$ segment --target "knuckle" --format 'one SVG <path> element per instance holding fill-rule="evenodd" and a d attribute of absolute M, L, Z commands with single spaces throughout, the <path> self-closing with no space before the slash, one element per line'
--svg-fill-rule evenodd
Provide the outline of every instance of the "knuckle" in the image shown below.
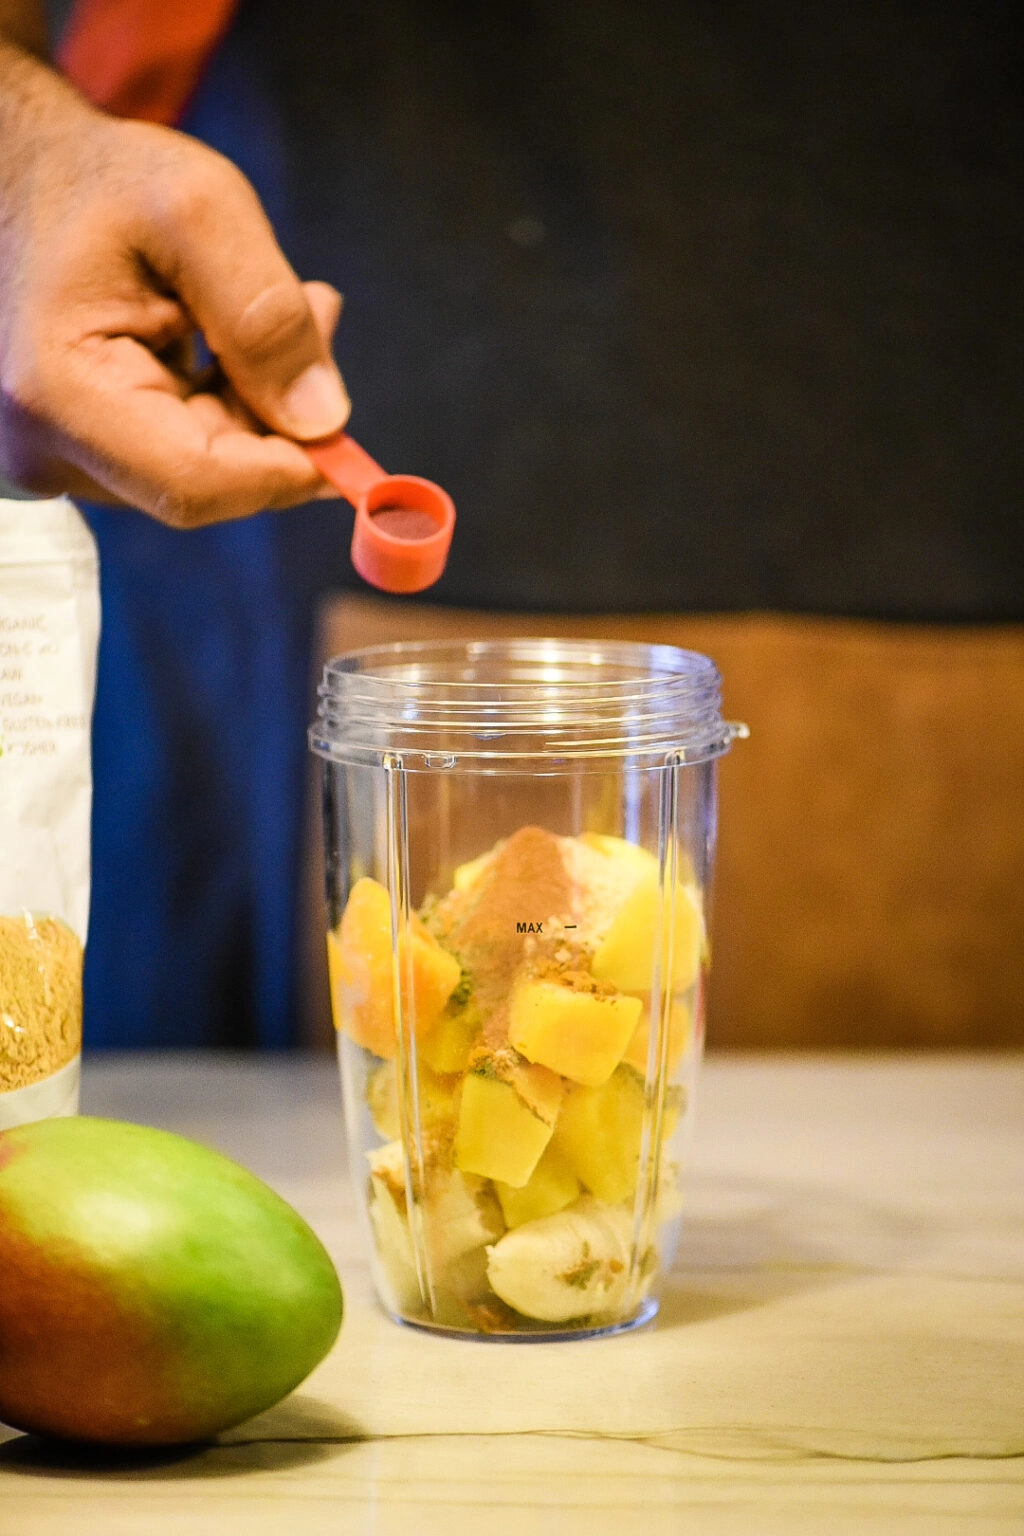
<path fill-rule="evenodd" d="M 198 165 L 191 165 L 168 184 L 163 194 L 164 216 L 170 225 L 191 230 L 201 230 L 217 206 L 219 193 L 219 177 L 202 162 Z"/>
<path fill-rule="evenodd" d="M 152 507 L 152 515 L 170 527 L 183 530 L 202 526 L 217 519 L 218 497 L 207 488 L 198 486 L 184 478 L 173 480 L 161 487 L 154 500 Z"/>
<path fill-rule="evenodd" d="M 235 328 L 237 346 L 256 364 L 265 364 L 278 359 L 285 361 L 308 351 L 311 355 L 319 351 L 309 308 L 301 289 L 295 281 L 281 280 L 264 289 L 242 311 Z"/>
<path fill-rule="evenodd" d="M 194 514 L 195 500 L 180 490 L 168 487 L 159 492 L 152 505 L 152 515 L 160 522 L 177 529 L 186 529 L 196 525 L 197 520 Z"/>
<path fill-rule="evenodd" d="M 185 531 L 241 517 L 257 510 L 251 499 L 225 488 L 182 483 L 173 483 L 162 487 L 152 506 L 152 515 L 161 522 L 172 528 Z"/>
<path fill-rule="evenodd" d="M 179 157 L 170 175 L 159 175 L 152 184 L 153 195 L 159 200 L 159 210 L 166 225 L 172 229 L 186 228 L 199 234 L 214 221 L 220 222 L 223 218 L 225 205 L 237 202 L 241 197 L 251 202 L 256 199 L 245 177 L 229 160 L 204 146 L 190 147 L 190 152 Z"/>

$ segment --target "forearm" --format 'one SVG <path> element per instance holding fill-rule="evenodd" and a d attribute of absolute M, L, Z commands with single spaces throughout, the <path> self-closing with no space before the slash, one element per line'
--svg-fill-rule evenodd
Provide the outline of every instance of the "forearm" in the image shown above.
<path fill-rule="evenodd" d="M 50 143 L 85 116 L 96 117 L 95 109 L 46 62 L 47 49 L 46 24 L 42 6 L 34 0 L 0 0 L 0 197 L 5 189 L 5 170 L 11 176 L 19 175 L 36 156 L 33 152 Z"/>
<path fill-rule="evenodd" d="M 82 138 L 84 120 L 100 116 L 72 87 L 42 61 L 0 35 L 0 340 L 21 301 L 37 227 L 49 222 L 50 189 L 67 180 L 66 151 Z M 7 381 L 0 373 L 0 386 Z"/>

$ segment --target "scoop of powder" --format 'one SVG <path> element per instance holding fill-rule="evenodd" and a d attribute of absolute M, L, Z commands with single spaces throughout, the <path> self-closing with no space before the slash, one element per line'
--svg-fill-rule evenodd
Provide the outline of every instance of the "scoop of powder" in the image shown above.
<path fill-rule="evenodd" d="M 395 506 L 381 509 L 371 514 L 374 527 L 394 538 L 413 541 L 422 540 L 431 536 L 438 531 L 438 525 L 429 513 L 416 509 Z"/>

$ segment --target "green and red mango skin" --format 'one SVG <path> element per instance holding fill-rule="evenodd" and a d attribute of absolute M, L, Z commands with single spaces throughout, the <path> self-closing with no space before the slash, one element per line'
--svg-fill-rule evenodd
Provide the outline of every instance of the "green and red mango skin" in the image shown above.
<path fill-rule="evenodd" d="M 294 1388 L 325 1355 L 339 1332 L 342 1307 L 340 1284 L 327 1253 L 297 1213 L 251 1173 L 211 1150 L 173 1134 L 119 1122 L 75 1117 L 38 1122 L 0 1135 L 0 1420 L 22 1429 L 63 1438 L 121 1445 L 164 1445 L 202 1440 L 270 1406 Z"/>

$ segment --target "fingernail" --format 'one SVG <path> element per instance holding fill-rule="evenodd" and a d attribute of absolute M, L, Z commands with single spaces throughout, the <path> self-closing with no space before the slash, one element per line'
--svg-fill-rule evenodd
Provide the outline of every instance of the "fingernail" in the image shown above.
<path fill-rule="evenodd" d="M 339 430 L 347 420 L 350 404 L 339 375 L 334 369 L 322 364 L 314 364 L 301 373 L 286 392 L 282 402 L 282 409 L 291 433 L 302 439 L 313 439 L 327 436 Z"/>

